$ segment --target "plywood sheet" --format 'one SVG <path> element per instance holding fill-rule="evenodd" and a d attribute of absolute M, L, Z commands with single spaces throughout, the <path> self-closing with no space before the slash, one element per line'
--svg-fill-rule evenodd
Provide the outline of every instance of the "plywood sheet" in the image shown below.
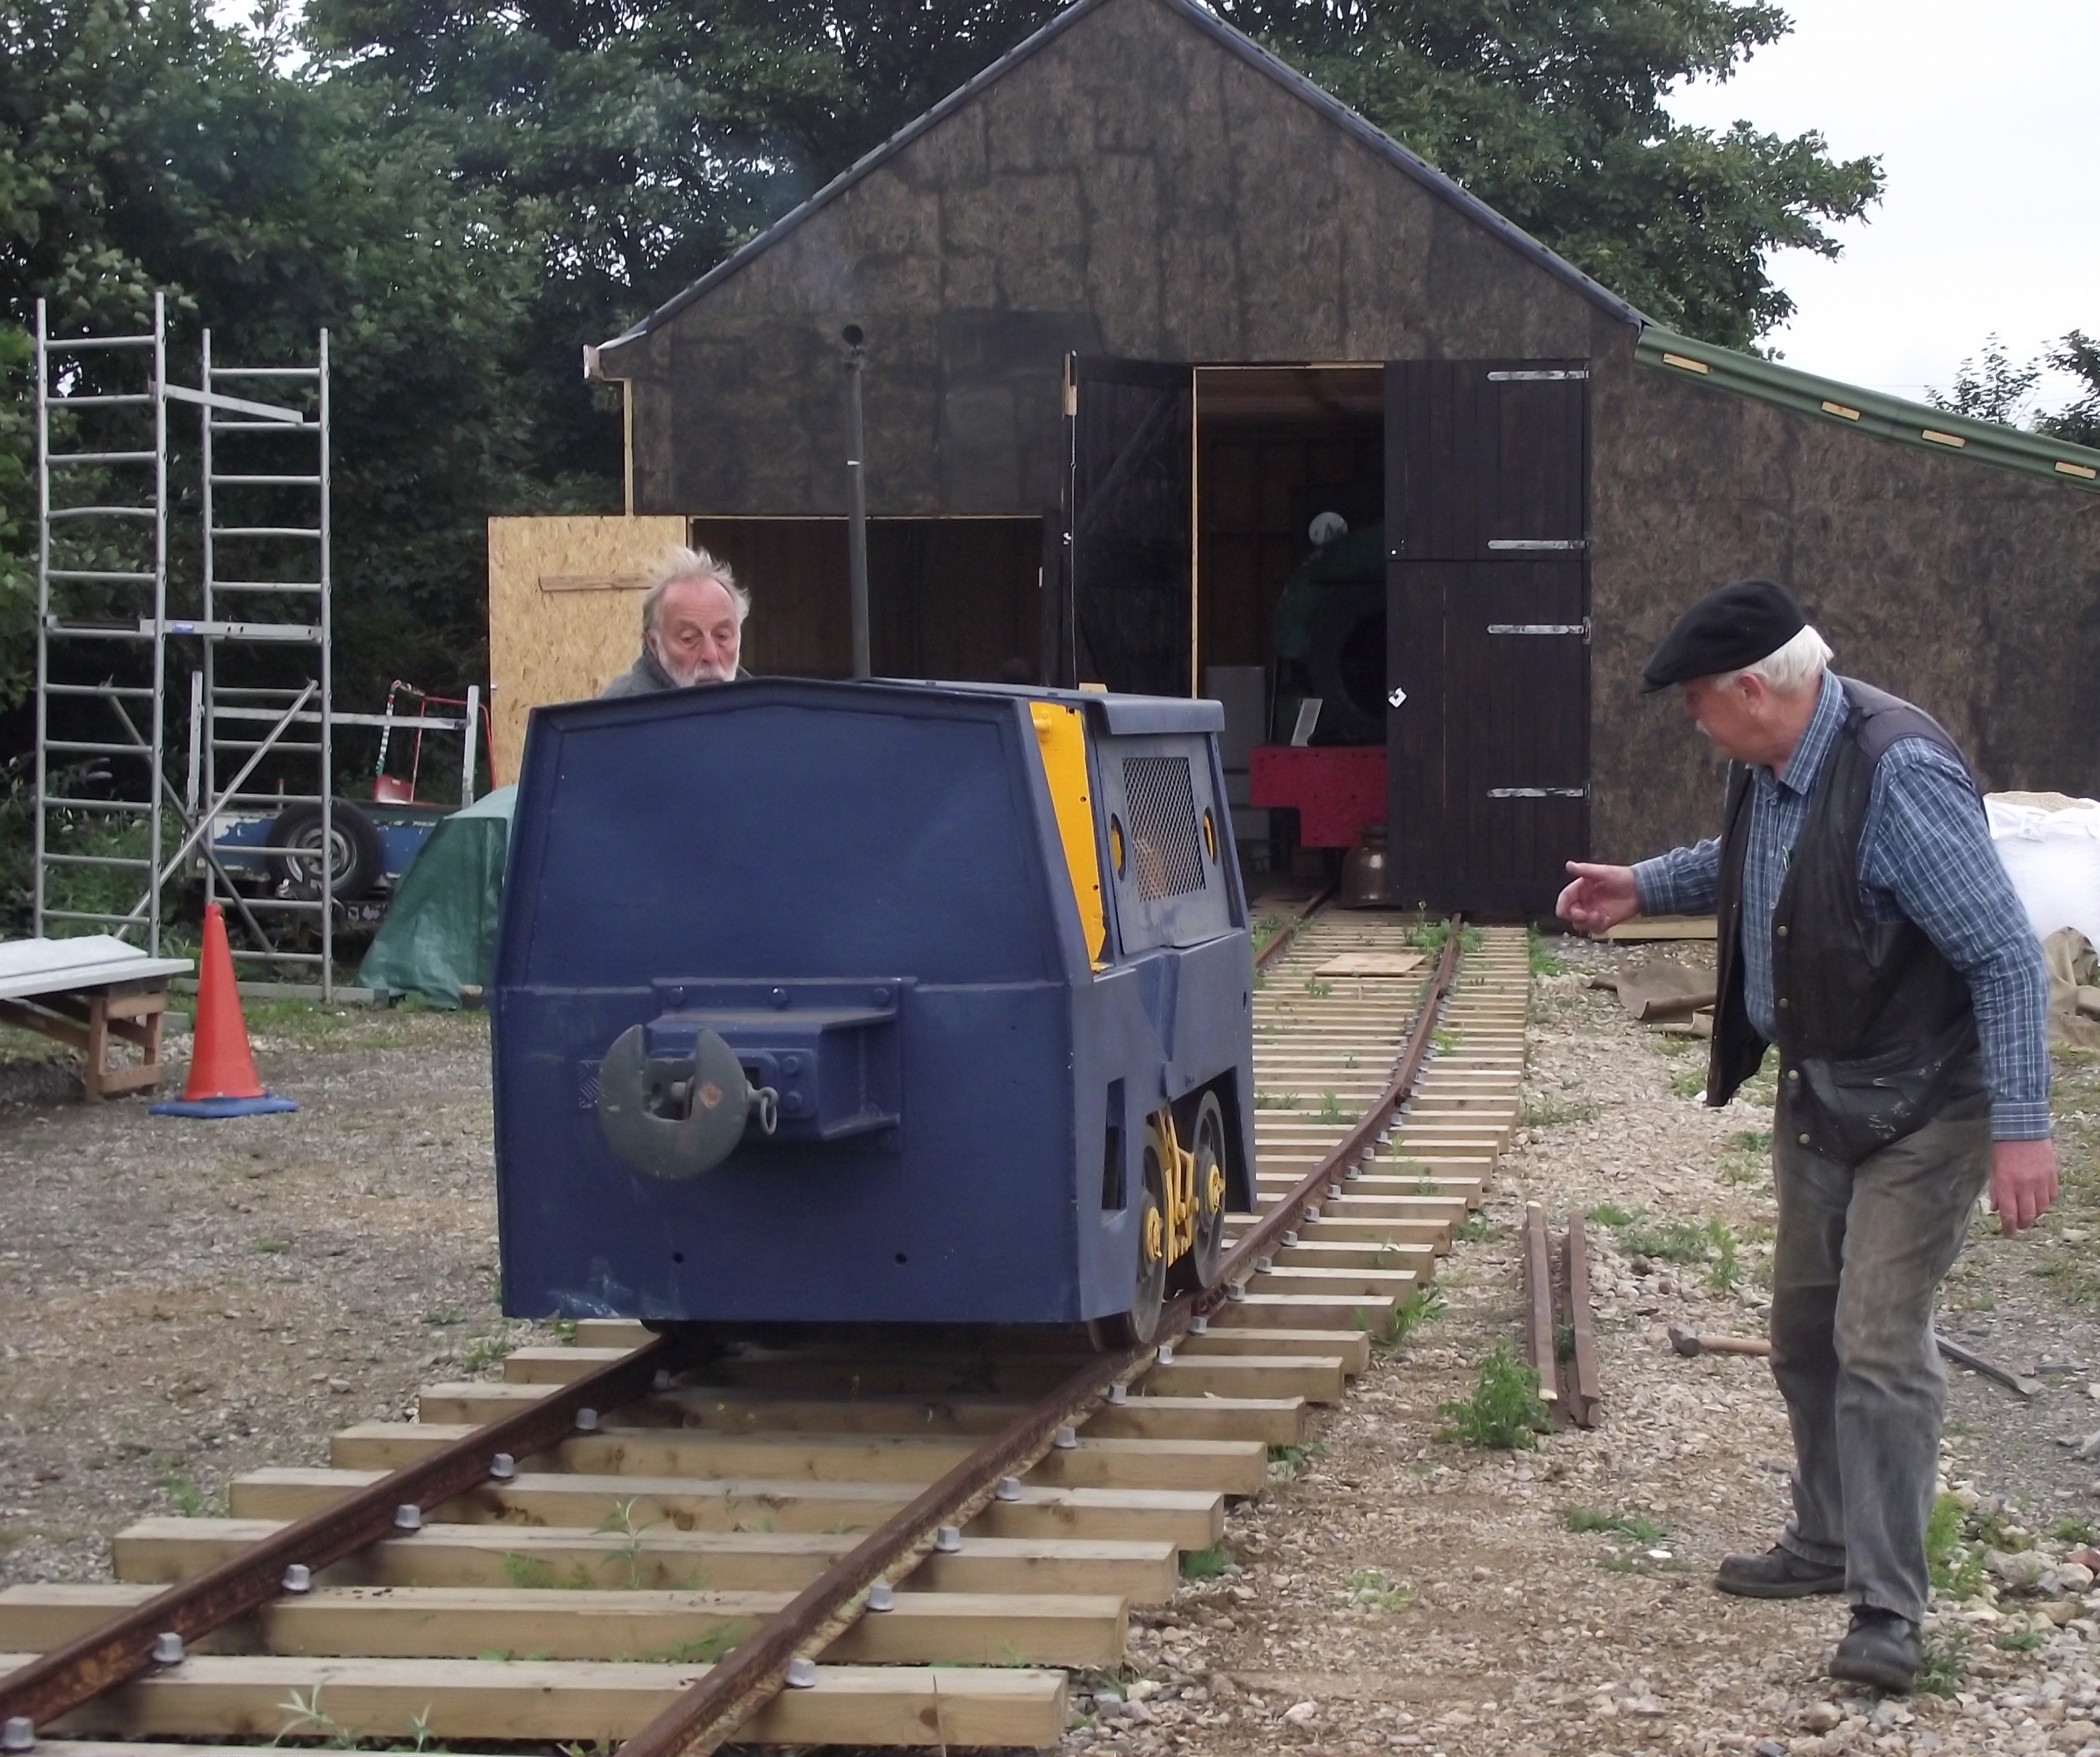
<path fill-rule="evenodd" d="M 1341 954 L 1318 966 L 1314 974 L 1320 977 L 1402 977 L 1412 973 L 1424 963 L 1424 953 L 1408 952 L 1405 953 L 1351 953 Z"/>
<path fill-rule="evenodd" d="M 640 606 L 647 574 L 666 550 L 686 542 L 686 522 L 679 517 L 564 516 L 492 518 L 488 522 L 490 681 L 495 780 L 516 780 L 528 713 L 533 706 L 590 696 L 633 661 L 640 649 Z"/>

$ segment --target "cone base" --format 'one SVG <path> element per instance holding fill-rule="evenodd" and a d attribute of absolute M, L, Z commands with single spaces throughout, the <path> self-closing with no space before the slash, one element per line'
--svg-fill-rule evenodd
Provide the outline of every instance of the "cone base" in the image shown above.
<path fill-rule="evenodd" d="M 262 1114 L 295 1111 L 299 1107 L 294 1101 L 265 1093 L 252 1097 L 223 1097 L 166 1101 L 151 1105 L 149 1114 L 211 1119 L 221 1119 Z"/>

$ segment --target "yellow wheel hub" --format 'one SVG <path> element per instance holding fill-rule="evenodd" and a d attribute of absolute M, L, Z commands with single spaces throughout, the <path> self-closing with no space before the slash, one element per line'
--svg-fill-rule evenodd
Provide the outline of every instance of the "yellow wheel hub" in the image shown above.
<path fill-rule="evenodd" d="M 1226 1198 L 1226 1179 L 1221 1166 L 1213 1162 L 1209 1170 L 1204 1193 L 1206 1213 L 1215 1214 L 1222 1211 Z"/>
<path fill-rule="evenodd" d="M 1149 1263 L 1158 1261 L 1162 1255 L 1164 1244 L 1165 1221 L 1158 1207 L 1151 1207 L 1145 1211 L 1142 1244 L 1145 1260 Z"/>

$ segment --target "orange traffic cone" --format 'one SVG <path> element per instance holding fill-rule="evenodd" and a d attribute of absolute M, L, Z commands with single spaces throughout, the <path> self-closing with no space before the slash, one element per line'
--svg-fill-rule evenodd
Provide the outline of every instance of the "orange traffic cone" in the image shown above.
<path fill-rule="evenodd" d="M 190 1070 L 182 1099 L 153 1104 L 151 1114 L 214 1118 L 296 1111 L 294 1101 L 269 1094 L 260 1084 L 245 1031 L 221 907 L 214 902 L 206 905 Z"/>

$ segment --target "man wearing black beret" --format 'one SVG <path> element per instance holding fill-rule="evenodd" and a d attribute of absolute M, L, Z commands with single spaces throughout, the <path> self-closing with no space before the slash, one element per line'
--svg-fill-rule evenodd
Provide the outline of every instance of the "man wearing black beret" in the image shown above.
<path fill-rule="evenodd" d="M 1846 1592 L 1853 1621 L 1829 1661 L 1832 1676 L 1902 1690 L 1914 1683 L 1929 1585 L 1924 1536 L 1934 1492 L 1945 1382 L 1931 1331 L 1934 1291 L 1959 1251 L 1973 1204 L 1987 1183 L 2007 1233 L 2030 1225 L 2054 1200 L 2058 1179 L 2049 1133 L 2047 980 L 2038 945 L 1991 842 L 1981 801 L 1964 758 L 1948 735 L 1922 710 L 1827 669 L 1831 651 L 1781 586 L 1752 578 L 1710 592 L 1678 620 L 1643 671 L 1648 692 L 1678 685 L 1685 710 L 1729 764 L 1722 835 L 1629 868 L 1573 863 L 1558 913 L 1578 928 L 1595 933 L 1638 914 L 1714 911 L 1719 921 L 1717 1012 L 1705 1101 L 1723 1106 L 1776 1046 L 1779 1072 L 1773 1152 L 1778 1221 L 1772 1274 L 1771 1367 L 1788 1408 L 1796 1453 L 1792 1518 L 1768 1553 L 1727 1556 L 1716 1576 L 1722 1591 L 1764 1598 Z"/>

